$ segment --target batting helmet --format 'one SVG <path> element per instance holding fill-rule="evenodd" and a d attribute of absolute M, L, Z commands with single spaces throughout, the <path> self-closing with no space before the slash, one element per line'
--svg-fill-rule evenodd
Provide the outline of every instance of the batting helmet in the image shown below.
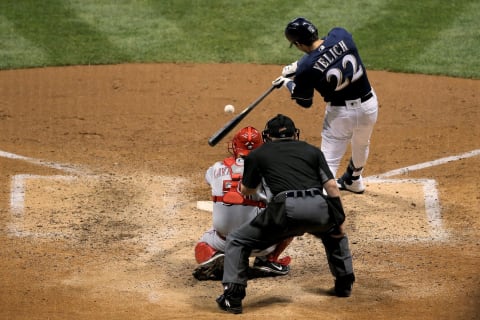
<path fill-rule="evenodd" d="M 316 27 L 309 21 L 302 17 L 299 17 L 289 22 L 285 30 L 285 34 L 286 38 L 290 41 L 291 45 L 298 43 L 307 45 L 311 45 L 314 41 L 318 39 L 318 31 Z"/>
<path fill-rule="evenodd" d="M 263 144 L 262 136 L 260 132 L 253 127 L 249 126 L 244 128 L 237 132 L 232 140 L 231 144 L 229 146 L 229 150 L 236 158 L 240 157 L 244 157 L 248 155 L 251 151 L 257 148 Z"/>

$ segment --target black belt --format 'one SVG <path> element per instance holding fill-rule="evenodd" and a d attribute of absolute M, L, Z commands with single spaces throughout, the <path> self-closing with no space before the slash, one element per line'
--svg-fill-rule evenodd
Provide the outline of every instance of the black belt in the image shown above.
<path fill-rule="evenodd" d="M 338 100 L 336 101 L 331 101 L 330 104 L 332 106 L 338 107 L 342 107 L 346 106 L 346 101 L 344 100 Z M 373 94 L 371 90 L 370 92 L 365 95 L 362 97 L 360 99 L 362 103 L 367 101 L 373 97 Z M 354 100 L 356 99 L 351 99 Z"/>
<path fill-rule="evenodd" d="M 273 198 L 274 202 L 280 203 L 285 201 L 286 198 L 294 197 L 292 198 L 299 197 L 312 196 L 321 195 L 322 193 L 323 192 L 318 189 L 309 189 L 305 190 L 297 190 L 281 192 L 279 193 Z"/>

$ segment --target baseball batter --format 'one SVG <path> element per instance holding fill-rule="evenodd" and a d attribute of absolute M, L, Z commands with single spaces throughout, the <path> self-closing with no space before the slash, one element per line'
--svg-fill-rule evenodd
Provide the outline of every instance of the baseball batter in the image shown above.
<path fill-rule="evenodd" d="M 235 135 L 229 146 L 229 150 L 232 156 L 226 158 L 222 161 L 217 162 L 206 171 L 205 177 L 206 181 L 211 187 L 212 192 L 213 210 L 212 216 L 213 222 L 213 227 L 204 233 L 195 248 L 195 256 L 199 265 L 192 274 L 197 280 L 220 280 L 223 275 L 223 261 L 226 241 L 226 237 L 232 230 L 253 219 L 266 207 L 267 191 L 264 187 L 259 188 L 256 195 L 245 197 L 240 194 L 239 190 L 244 168 L 244 157 L 263 143 L 261 133 L 256 129 L 250 126 L 242 129 Z M 288 239 L 276 246 L 272 246 L 264 250 L 253 251 L 251 255 L 256 257 L 252 269 L 260 270 L 267 275 L 288 275 L 290 258 L 277 259 L 292 239 Z"/>
<path fill-rule="evenodd" d="M 343 28 L 338 27 L 331 29 L 327 36 L 319 39 L 317 28 L 309 21 L 304 18 L 296 18 L 288 24 L 285 30 L 285 35 L 289 42 L 305 54 L 301 59 L 283 68 L 282 76 L 272 82 L 279 89 L 283 84 L 290 92 L 291 96 L 301 107 L 310 108 L 313 102 L 314 91 L 320 93 L 327 105 L 323 124 L 321 148 L 332 172 L 335 177 L 340 164 L 350 142 L 352 152 L 348 167 L 345 172 L 337 181 L 339 188 L 356 193 L 363 193 L 365 188 L 362 178 L 363 169 L 366 164 L 369 152 L 370 139 L 378 113 L 378 103 L 376 95 L 368 79 L 366 69 L 361 59 L 351 34 Z"/>

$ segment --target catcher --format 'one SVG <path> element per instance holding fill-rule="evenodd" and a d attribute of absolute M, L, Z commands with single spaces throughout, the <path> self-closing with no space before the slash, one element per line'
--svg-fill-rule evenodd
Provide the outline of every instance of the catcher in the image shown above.
<path fill-rule="evenodd" d="M 205 177 L 212 190 L 213 212 L 213 227 L 205 232 L 195 247 L 195 257 L 198 264 L 192 275 L 198 280 L 221 280 L 223 275 L 223 266 L 226 237 L 231 231 L 256 217 L 266 206 L 266 202 L 268 189 L 263 186 L 260 187 L 255 195 L 245 197 L 240 194 L 239 189 L 243 173 L 244 158 L 253 150 L 263 144 L 261 132 L 249 125 L 236 133 L 228 148 L 232 156 L 225 158 L 222 162 L 217 162 L 206 171 Z M 289 270 L 290 257 L 278 258 L 293 238 L 289 238 L 264 250 L 253 251 L 251 255 L 256 257 L 249 273 L 253 276 L 275 276 L 288 274 Z"/>

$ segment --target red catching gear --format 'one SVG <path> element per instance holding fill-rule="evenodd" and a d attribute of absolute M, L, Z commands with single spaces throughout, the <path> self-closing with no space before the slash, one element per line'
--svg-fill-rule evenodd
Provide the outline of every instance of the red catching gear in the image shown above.
<path fill-rule="evenodd" d="M 291 257 L 289 256 L 285 256 L 285 257 L 275 260 L 269 257 L 268 259 L 270 262 L 274 262 L 279 264 L 283 266 L 287 266 L 289 265 L 291 261 Z"/>
<path fill-rule="evenodd" d="M 284 266 L 288 266 L 290 264 L 291 260 L 290 256 L 286 256 L 283 258 L 279 259 L 280 254 L 282 253 L 293 240 L 293 236 L 289 238 L 285 239 L 276 245 L 274 251 L 270 253 L 267 257 L 269 261 L 278 263 Z"/>
<path fill-rule="evenodd" d="M 247 199 L 242 197 L 241 201 L 235 202 L 233 202 L 230 198 L 226 199 L 226 196 L 212 196 L 212 201 L 215 202 L 223 202 L 229 204 L 238 204 L 250 206 L 255 206 L 261 208 L 267 208 L 265 203 L 266 202 Z"/>
<path fill-rule="evenodd" d="M 229 152 L 234 155 L 235 158 L 247 156 L 250 152 L 258 147 L 263 144 L 262 134 L 254 127 L 249 126 L 242 129 L 236 133 L 231 143 L 228 148 Z"/>
<path fill-rule="evenodd" d="M 239 191 L 239 186 L 241 182 L 242 176 L 239 170 L 243 171 L 243 166 L 239 167 L 236 163 L 236 159 L 233 157 L 229 157 L 224 159 L 223 164 L 228 168 L 230 172 L 231 180 L 223 180 L 223 196 L 213 196 L 212 199 L 213 202 L 223 202 L 226 204 L 256 206 L 261 208 L 265 208 L 266 204 L 262 201 L 251 200 L 251 199 L 242 195 Z"/>
<path fill-rule="evenodd" d="M 217 251 L 206 243 L 204 242 L 200 242 L 196 244 L 195 249 L 195 256 L 197 263 L 201 264 L 202 263 L 208 260 L 214 256 L 217 252 Z"/>

